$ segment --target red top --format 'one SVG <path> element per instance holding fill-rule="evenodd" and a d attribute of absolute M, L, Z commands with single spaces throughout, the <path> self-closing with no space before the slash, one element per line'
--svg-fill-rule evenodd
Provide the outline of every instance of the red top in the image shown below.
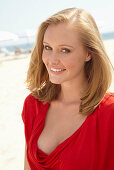
<path fill-rule="evenodd" d="M 45 121 L 47 110 L 50 104 L 48 103 L 44 104 L 36 99 L 30 94 L 25 100 L 22 113 L 22 118 L 24 122 L 25 131 L 25 135 L 27 146 L 27 157 L 31 170 L 88 170 L 114 170 L 114 96 L 112 95 L 106 94 L 104 98 L 99 105 L 94 111 L 91 115 L 89 115 L 79 129 L 75 131 L 72 135 L 63 142 L 57 146 L 55 150 L 48 155 L 38 148 L 37 143 L 38 138 L 42 131 Z"/>

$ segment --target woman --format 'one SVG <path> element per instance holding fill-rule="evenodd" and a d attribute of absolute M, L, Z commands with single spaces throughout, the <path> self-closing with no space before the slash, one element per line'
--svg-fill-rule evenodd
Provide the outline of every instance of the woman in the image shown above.
<path fill-rule="evenodd" d="M 105 51 L 101 37 L 96 24 L 91 15 L 86 10 L 74 8 L 70 8 L 59 12 L 49 18 L 40 25 L 35 46 L 32 52 L 30 63 L 27 76 L 27 86 L 31 93 L 25 100 L 23 108 L 22 117 L 24 122 L 26 143 L 25 148 L 25 170 L 41 170 L 45 169 L 62 170 L 114 170 L 114 145 L 113 147 L 114 139 L 114 97 L 108 90 L 110 86 L 111 80 L 110 64 L 109 59 Z"/>

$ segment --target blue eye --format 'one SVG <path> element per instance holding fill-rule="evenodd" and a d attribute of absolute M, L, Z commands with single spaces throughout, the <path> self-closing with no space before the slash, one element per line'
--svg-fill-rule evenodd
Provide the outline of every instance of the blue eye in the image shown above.
<path fill-rule="evenodd" d="M 46 45 L 45 47 L 44 45 L 44 49 L 47 50 L 51 50 L 52 48 Z"/>
<path fill-rule="evenodd" d="M 70 53 L 70 50 L 66 48 L 63 48 L 61 51 L 64 53 Z M 44 45 L 44 48 L 46 51 L 51 50 L 53 49 L 49 46 L 47 45 Z"/>
<path fill-rule="evenodd" d="M 63 51 L 61 52 L 65 53 L 69 53 L 70 51 L 70 50 L 65 48 L 61 50 Z"/>

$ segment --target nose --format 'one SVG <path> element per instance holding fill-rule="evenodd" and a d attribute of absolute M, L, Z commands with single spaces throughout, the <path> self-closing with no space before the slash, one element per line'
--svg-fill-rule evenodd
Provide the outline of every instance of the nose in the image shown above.
<path fill-rule="evenodd" d="M 60 62 L 59 55 L 55 52 L 53 52 L 50 56 L 50 64 L 52 65 L 56 65 Z"/>

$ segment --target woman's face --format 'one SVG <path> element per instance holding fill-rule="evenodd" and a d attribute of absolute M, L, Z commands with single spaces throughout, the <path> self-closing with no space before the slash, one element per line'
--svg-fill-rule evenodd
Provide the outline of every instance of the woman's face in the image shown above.
<path fill-rule="evenodd" d="M 86 62 L 90 60 L 90 57 L 87 51 L 83 46 L 79 40 L 78 38 L 78 34 L 77 32 L 73 30 L 73 28 L 70 24 L 64 23 L 59 23 L 61 24 L 54 25 L 50 25 L 47 29 L 44 36 L 43 43 L 44 46 L 42 55 L 42 59 L 47 69 L 49 75 L 49 79 L 52 83 L 57 84 L 61 84 L 71 82 L 73 83 L 74 82 L 76 83 L 81 77 L 82 79 L 84 75 L 85 76 L 84 72 L 84 68 L 85 62 Z"/>

